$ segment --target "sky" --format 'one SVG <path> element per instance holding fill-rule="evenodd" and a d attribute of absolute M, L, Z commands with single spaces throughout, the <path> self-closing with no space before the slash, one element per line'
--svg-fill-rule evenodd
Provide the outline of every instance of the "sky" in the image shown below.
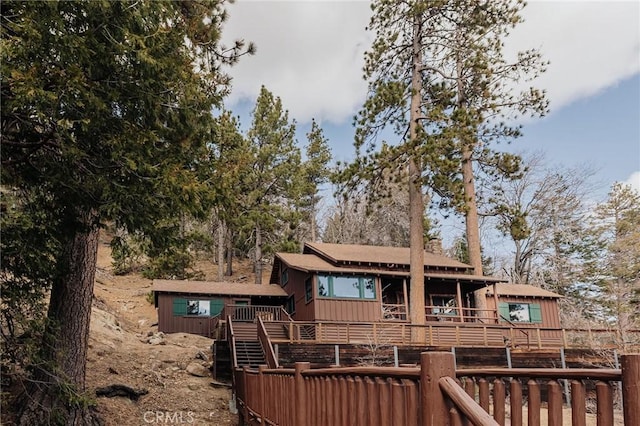
<path fill-rule="evenodd" d="M 522 122 L 524 136 L 514 141 L 509 149 L 519 151 L 542 151 L 553 164 L 568 167 L 585 165 L 597 170 L 596 178 L 601 184 L 603 199 L 613 182 L 625 182 L 640 191 L 640 2 L 590 1 L 541 2 L 531 0 L 522 14 L 525 21 L 512 31 L 505 48 L 507 54 L 532 48 L 539 49 L 546 60 L 550 61 L 547 72 L 532 84 L 547 91 L 551 112 L 545 117 Z M 238 0 L 228 8 L 230 16 L 223 30 L 223 40 L 244 39 L 256 43 L 257 51 L 254 56 L 242 58 L 238 64 L 228 70 L 233 79 L 232 93 L 224 104 L 240 117 L 244 129 L 250 125 L 250 113 L 262 85 L 279 97 L 298 126 L 297 136 L 300 146 L 304 146 L 312 117 L 322 126 L 336 160 L 347 161 L 354 156 L 352 118 L 365 100 L 367 84 L 362 78 L 364 55 L 375 35 L 365 30 L 371 14 L 368 1 L 252 1 Z"/>

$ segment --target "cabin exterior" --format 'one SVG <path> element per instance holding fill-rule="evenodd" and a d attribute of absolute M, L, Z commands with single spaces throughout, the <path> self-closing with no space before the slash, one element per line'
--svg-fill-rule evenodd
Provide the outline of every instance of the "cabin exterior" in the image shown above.
<path fill-rule="evenodd" d="M 411 286 L 408 248 L 316 243 L 306 243 L 302 253 L 276 253 L 269 285 L 205 282 L 156 280 L 153 285 L 158 316 L 158 330 L 166 333 L 187 332 L 224 340 L 234 333 L 237 340 L 256 342 L 260 335 L 264 341 L 261 348 L 301 344 L 364 344 L 435 347 L 520 347 L 525 348 L 562 347 L 565 337 L 559 321 L 558 303 L 559 295 L 536 287 L 508 284 L 498 277 L 473 275 L 471 266 L 434 252 L 424 252 L 424 324 L 412 324 L 409 318 L 409 297 Z"/>
<path fill-rule="evenodd" d="M 408 323 L 409 302 L 408 297 L 411 285 L 409 278 L 409 248 L 404 248 L 338 244 L 306 243 L 302 254 L 276 253 L 270 282 L 281 286 L 288 296 L 286 309 L 295 321 L 396 322 Z M 509 322 L 508 308 L 532 308 L 529 324 L 545 328 L 560 328 L 557 300 L 558 294 L 530 286 L 507 284 L 501 278 L 473 275 L 471 266 L 439 254 L 424 251 L 425 319 L 426 323 L 435 322 L 498 324 Z M 524 320 L 517 325 L 525 324 Z"/>
<path fill-rule="evenodd" d="M 272 285 L 257 285 L 241 283 L 187 281 L 168 280 L 154 280 L 153 287 L 155 306 L 158 313 L 158 331 L 169 333 L 181 332 L 200 335 L 213 338 L 216 334 L 220 320 L 225 318 L 231 308 L 236 317 L 248 316 L 252 305 L 280 307 L 286 300 L 287 294 L 281 287 Z"/>

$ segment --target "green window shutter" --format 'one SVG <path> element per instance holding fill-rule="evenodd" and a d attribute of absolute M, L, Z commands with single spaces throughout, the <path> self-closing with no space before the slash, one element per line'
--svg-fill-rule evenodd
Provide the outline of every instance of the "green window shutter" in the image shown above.
<path fill-rule="evenodd" d="M 173 301 L 173 315 L 176 316 L 186 316 L 187 314 L 187 301 L 186 299 L 174 298 Z"/>
<path fill-rule="evenodd" d="M 509 313 L 509 305 L 508 303 L 500 302 L 498 307 L 499 319 L 500 322 L 504 322 L 510 318 Z"/>
<path fill-rule="evenodd" d="M 531 304 L 529 305 L 529 309 L 530 321 L 533 323 L 542 323 L 542 319 L 541 308 L 539 304 Z"/>
<path fill-rule="evenodd" d="M 224 306 L 224 302 L 223 299 L 211 299 L 210 302 L 210 316 L 215 316 L 219 314 L 222 310 Z"/>

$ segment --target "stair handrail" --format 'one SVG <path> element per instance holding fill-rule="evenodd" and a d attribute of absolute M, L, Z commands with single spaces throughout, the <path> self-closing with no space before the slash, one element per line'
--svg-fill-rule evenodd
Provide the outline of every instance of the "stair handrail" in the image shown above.
<path fill-rule="evenodd" d="M 284 316 L 287 318 L 289 322 L 293 322 L 293 320 L 288 312 L 282 306 L 280 307 L 281 313 L 284 313 Z"/>
<path fill-rule="evenodd" d="M 232 370 L 236 371 L 235 370 L 238 366 L 236 352 L 236 346 L 235 348 L 236 343 L 233 328 L 231 315 L 227 315 L 227 340 L 229 341 L 229 345 L 231 353 L 232 365 Z"/>
<path fill-rule="evenodd" d="M 513 327 L 510 328 L 519 331 L 525 335 L 527 340 L 527 348 L 531 348 L 530 342 L 530 338 L 529 333 L 520 328 L 508 318 L 507 318 L 501 314 L 499 314 L 500 319 L 501 318 Z"/>
<path fill-rule="evenodd" d="M 270 339 L 263 321 L 261 317 L 257 317 L 258 323 L 257 335 L 263 351 L 269 368 L 279 368 L 279 364 L 276 356 Z"/>

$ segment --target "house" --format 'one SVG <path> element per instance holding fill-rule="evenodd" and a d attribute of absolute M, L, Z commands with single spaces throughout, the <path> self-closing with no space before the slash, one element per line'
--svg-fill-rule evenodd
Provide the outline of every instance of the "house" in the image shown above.
<path fill-rule="evenodd" d="M 159 280 L 154 281 L 159 330 L 165 332 L 188 332 L 207 336 L 222 335 L 217 329 L 226 326 L 226 320 L 256 322 L 256 315 L 271 328 L 273 341 L 361 342 L 373 338 L 406 345 L 419 344 L 435 346 L 467 346 L 542 345 L 549 341 L 558 346 L 561 335 L 557 300 L 559 295 L 536 287 L 508 284 L 502 278 L 474 275 L 471 266 L 440 254 L 438 249 L 424 253 L 425 325 L 411 324 L 409 319 L 410 269 L 408 248 L 318 243 L 306 243 L 302 253 L 276 253 L 269 285 Z M 284 321 L 288 324 L 270 324 Z"/>
<path fill-rule="evenodd" d="M 237 310 L 236 316 L 240 316 L 247 310 L 244 306 L 255 305 L 264 305 L 281 306 L 286 300 L 287 294 L 281 287 L 273 285 L 258 285 L 242 283 L 165 280 L 154 280 L 153 284 L 154 300 L 158 315 L 158 331 L 166 333 L 184 332 L 209 337 L 214 337 L 224 308 L 232 306 Z"/>

